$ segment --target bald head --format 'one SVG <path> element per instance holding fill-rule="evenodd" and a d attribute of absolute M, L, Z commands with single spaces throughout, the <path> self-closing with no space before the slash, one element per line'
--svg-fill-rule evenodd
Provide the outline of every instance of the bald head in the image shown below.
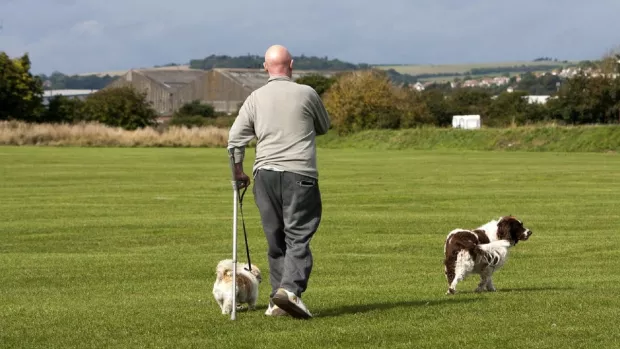
<path fill-rule="evenodd" d="M 292 57 L 289 52 L 284 46 L 278 45 L 274 45 L 269 47 L 265 54 L 264 68 L 268 72 L 270 76 L 286 76 L 291 77 L 292 73 L 292 68 L 293 62 Z"/>

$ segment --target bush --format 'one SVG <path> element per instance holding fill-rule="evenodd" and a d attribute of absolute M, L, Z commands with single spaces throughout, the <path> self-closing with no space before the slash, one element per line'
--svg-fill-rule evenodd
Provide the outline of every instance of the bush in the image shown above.
<path fill-rule="evenodd" d="M 176 112 L 174 116 L 200 116 L 204 118 L 208 118 L 215 117 L 216 114 L 213 106 L 209 104 L 201 103 L 198 99 L 193 101 L 185 104 Z"/>
<path fill-rule="evenodd" d="M 170 125 L 193 127 L 200 127 L 214 124 L 217 114 L 213 106 L 209 104 L 202 103 L 197 100 L 184 104 L 172 117 L 170 121 Z"/>

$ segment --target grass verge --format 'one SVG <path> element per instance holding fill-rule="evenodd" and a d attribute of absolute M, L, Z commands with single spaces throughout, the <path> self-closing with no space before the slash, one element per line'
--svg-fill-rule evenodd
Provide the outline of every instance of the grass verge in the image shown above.
<path fill-rule="evenodd" d="M 331 148 L 440 150 L 444 149 L 465 150 L 509 150 L 532 151 L 583 152 L 620 152 L 620 126 L 572 126 L 538 125 L 532 126 L 505 128 L 485 128 L 478 130 L 467 130 L 447 128 L 426 127 L 414 129 L 365 131 L 341 137 L 333 130 L 326 135 L 317 138 L 318 147 Z M 226 147 L 229 129 L 212 127 L 169 127 L 163 131 L 148 128 L 131 131 L 109 127 L 99 124 L 56 125 L 46 124 L 29 124 L 18 122 L 0 122 L 0 145 L 74 146 L 121 147 Z M 255 140 L 249 146 L 254 147 Z"/>
<path fill-rule="evenodd" d="M 338 136 L 333 132 L 317 140 L 319 146 L 329 148 L 388 149 L 400 149 L 435 150 L 449 149 L 460 150 L 491 150 L 577 152 L 620 152 L 620 126 L 559 126 L 547 125 L 507 128 L 484 128 L 477 130 L 470 130 L 446 128 L 435 128 L 431 127 L 400 130 L 379 130 L 365 131 L 346 136 Z"/>

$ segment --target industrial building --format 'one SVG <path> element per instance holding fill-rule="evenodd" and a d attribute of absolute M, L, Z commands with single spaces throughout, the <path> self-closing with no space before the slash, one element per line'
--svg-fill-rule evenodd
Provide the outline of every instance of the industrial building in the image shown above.
<path fill-rule="evenodd" d="M 204 70 L 189 69 L 185 67 L 170 67 L 166 69 L 159 68 L 151 69 L 137 69 L 128 71 L 110 84 L 106 88 L 130 85 L 142 92 L 146 92 L 146 97 L 160 116 L 167 116 L 171 115 L 186 103 L 196 100 L 213 105 L 217 112 L 235 113 L 251 92 L 267 83 L 268 75 L 265 71 L 257 69 L 229 69 L 219 68 L 206 71 Z M 338 72 L 318 71 L 293 71 L 293 80 L 308 74 L 318 74 L 330 77 Z"/>

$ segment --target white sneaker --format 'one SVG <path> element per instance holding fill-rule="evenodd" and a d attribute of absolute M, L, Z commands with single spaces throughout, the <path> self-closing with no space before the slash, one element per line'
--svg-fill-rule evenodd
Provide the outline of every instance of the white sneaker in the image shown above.
<path fill-rule="evenodd" d="M 282 288 L 279 288 L 273 298 L 273 302 L 280 308 L 285 311 L 292 316 L 296 318 L 307 319 L 312 317 L 311 313 L 308 310 L 305 305 L 302 301 L 300 297 L 289 291 Z"/>
<path fill-rule="evenodd" d="M 288 316 L 288 313 L 283 310 L 276 305 L 271 301 L 270 301 L 269 305 L 265 313 L 265 315 L 270 316 Z"/>

